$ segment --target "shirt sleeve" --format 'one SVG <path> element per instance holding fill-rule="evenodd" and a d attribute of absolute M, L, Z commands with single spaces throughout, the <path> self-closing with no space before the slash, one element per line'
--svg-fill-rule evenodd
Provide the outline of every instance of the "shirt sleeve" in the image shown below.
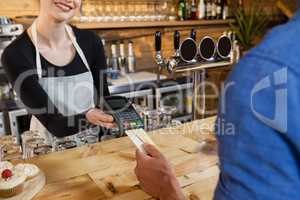
<path fill-rule="evenodd" d="M 248 53 L 235 68 L 226 82 L 224 92 L 220 102 L 220 108 L 216 127 L 219 146 L 220 170 L 221 170 L 219 182 L 215 195 L 215 199 L 221 200 L 234 199 L 282 199 L 277 197 L 282 196 L 288 199 L 292 199 L 299 184 L 298 173 L 299 152 L 295 151 L 299 140 L 299 134 L 293 131 L 293 127 L 288 127 L 287 112 L 289 103 L 294 99 L 299 99 L 293 95 L 299 93 L 299 85 L 297 79 L 292 77 L 297 77 L 291 67 L 277 60 L 256 51 L 256 52 Z M 288 93 L 294 96 L 290 99 L 286 98 Z M 288 114 L 295 117 L 292 113 L 298 111 L 295 110 Z"/>
<path fill-rule="evenodd" d="M 107 67 L 105 51 L 100 37 L 94 33 L 93 50 L 94 59 L 93 66 L 91 66 L 91 71 L 93 75 L 94 83 L 95 87 L 97 91 L 97 101 L 96 105 L 99 105 L 101 96 L 102 97 L 109 96 L 110 94 L 108 87 L 106 71 Z"/>
<path fill-rule="evenodd" d="M 72 135 L 80 131 L 80 123 L 85 121 L 85 117 L 84 113 L 72 116 L 66 117 L 59 113 L 57 108 L 55 106 L 51 101 L 47 94 L 38 82 L 38 78 L 35 67 L 33 67 L 25 56 L 20 52 L 15 49 L 8 48 L 4 52 L 2 56 L 2 62 L 8 79 L 13 86 L 17 94 L 20 98 L 22 103 L 30 114 L 35 115 L 50 133 L 58 137 L 63 137 L 67 136 Z"/>

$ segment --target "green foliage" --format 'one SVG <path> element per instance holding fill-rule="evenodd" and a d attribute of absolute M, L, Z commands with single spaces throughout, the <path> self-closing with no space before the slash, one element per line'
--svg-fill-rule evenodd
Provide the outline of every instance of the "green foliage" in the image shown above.
<path fill-rule="evenodd" d="M 236 24 L 231 24 L 231 27 L 236 34 L 238 40 L 240 44 L 244 50 L 248 50 L 252 48 L 254 46 L 253 42 L 255 37 L 260 35 L 264 33 L 266 29 L 268 22 L 269 22 L 268 17 L 264 12 L 262 8 L 258 2 L 254 2 L 249 8 L 244 8 L 242 7 L 238 8 L 235 14 L 235 18 Z"/>

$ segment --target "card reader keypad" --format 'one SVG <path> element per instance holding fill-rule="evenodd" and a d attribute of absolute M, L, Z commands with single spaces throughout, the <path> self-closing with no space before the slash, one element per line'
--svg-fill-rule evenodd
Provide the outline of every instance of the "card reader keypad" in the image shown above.
<path fill-rule="evenodd" d="M 139 116 L 134 110 L 130 109 L 124 111 L 116 113 L 116 114 L 120 120 L 121 118 L 121 123 L 122 123 L 125 130 L 133 129 L 144 128 L 144 126 L 143 122 Z"/>

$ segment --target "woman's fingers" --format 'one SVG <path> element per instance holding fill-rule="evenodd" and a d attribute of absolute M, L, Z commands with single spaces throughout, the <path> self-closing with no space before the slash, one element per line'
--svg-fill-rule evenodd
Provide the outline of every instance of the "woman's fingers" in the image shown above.
<path fill-rule="evenodd" d="M 101 110 L 99 109 L 95 109 L 95 115 L 99 121 L 101 121 L 107 123 L 111 123 L 115 120 L 114 119 L 112 116 L 105 113 Z"/>
<path fill-rule="evenodd" d="M 86 117 L 90 123 L 101 126 L 107 128 L 115 128 L 116 126 L 116 124 L 114 122 L 114 118 L 112 116 L 105 113 L 102 110 L 94 108 L 94 109 L 91 110 L 87 112 Z"/>
<path fill-rule="evenodd" d="M 99 121 L 98 121 L 97 125 L 102 126 L 100 127 L 104 127 L 110 129 L 117 127 L 116 126 L 116 124 L 114 123 L 107 123 Z"/>

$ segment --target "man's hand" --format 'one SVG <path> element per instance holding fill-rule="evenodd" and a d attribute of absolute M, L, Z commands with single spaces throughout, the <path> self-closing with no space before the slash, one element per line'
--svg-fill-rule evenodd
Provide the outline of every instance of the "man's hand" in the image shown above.
<path fill-rule="evenodd" d="M 144 191 L 156 198 L 158 198 L 161 200 L 184 200 L 184 196 L 182 192 L 179 184 L 175 176 L 169 163 L 166 159 L 154 146 L 149 144 L 145 144 L 144 148 L 148 155 L 143 153 L 138 150 L 136 152 L 137 165 L 135 171 L 137 177 L 140 182 L 140 184 Z"/>
<path fill-rule="evenodd" d="M 102 110 L 95 108 L 91 109 L 86 113 L 86 118 L 91 124 L 96 125 L 110 129 L 116 127 L 115 122 L 114 124 L 114 119 L 111 115 L 105 114 Z"/>

